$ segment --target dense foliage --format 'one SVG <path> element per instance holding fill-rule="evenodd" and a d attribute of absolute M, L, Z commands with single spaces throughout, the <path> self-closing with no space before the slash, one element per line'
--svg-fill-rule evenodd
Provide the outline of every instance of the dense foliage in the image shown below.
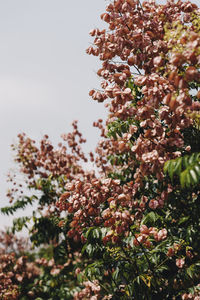
<path fill-rule="evenodd" d="M 102 66 L 97 73 L 102 79 L 101 90 L 90 90 L 90 96 L 99 102 L 105 102 L 108 109 L 108 116 L 104 124 L 102 120 L 94 121 L 94 126 L 100 129 L 101 138 L 95 151 L 86 156 L 80 145 L 85 142 L 74 121 L 72 133 L 62 135 L 63 140 L 56 149 L 45 135 L 39 145 L 24 134 L 20 134 L 18 144 L 13 146 L 16 156 L 16 160 L 25 179 L 18 186 L 16 174 L 10 177 L 12 187 L 8 194 L 11 204 L 2 208 L 2 212 L 9 215 L 29 205 L 34 207 L 32 215 L 15 219 L 11 233 L 14 233 L 28 227 L 30 240 L 35 249 L 26 253 L 26 261 L 30 262 L 35 271 L 29 279 L 25 274 L 18 280 L 15 273 L 8 275 L 13 285 L 13 295 L 4 288 L 2 292 L 2 299 L 86 299 L 96 300 L 101 299 L 153 299 L 200 299 L 200 220 L 200 34 L 200 8 L 188 1 L 176 1 L 170 0 L 164 5 L 157 4 L 152 0 L 140 2 L 136 0 L 119 0 L 110 2 L 101 17 L 108 25 L 108 30 L 93 29 L 90 33 L 94 40 L 93 45 L 87 49 L 87 53 L 97 56 L 102 62 Z M 93 171 L 84 166 L 89 161 L 94 165 Z M 15 263 L 14 259 L 8 258 L 6 268 Z M 24 254 L 16 253 L 18 262 L 23 260 Z M 3 269 L 1 274 L 7 275 L 7 269 Z"/>

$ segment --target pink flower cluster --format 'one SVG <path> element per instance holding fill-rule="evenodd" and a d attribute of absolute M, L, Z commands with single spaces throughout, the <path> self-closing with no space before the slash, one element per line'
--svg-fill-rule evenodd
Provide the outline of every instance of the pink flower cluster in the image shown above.
<path fill-rule="evenodd" d="M 140 233 L 135 235 L 135 238 L 133 242 L 134 246 L 138 246 L 142 245 L 147 247 L 148 248 L 152 246 L 152 243 L 149 238 L 153 237 L 155 241 L 157 241 L 159 242 L 167 238 L 167 230 L 164 228 L 160 230 L 156 229 L 158 228 L 152 227 L 149 228 L 145 225 L 141 225 L 140 229 Z"/>
<path fill-rule="evenodd" d="M 83 282 L 83 284 L 85 287 L 79 292 L 75 292 L 74 296 L 74 300 L 84 299 L 87 300 L 96 300 L 101 299 L 101 295 L 100 294 L 101 288 L 97 280 L 96 280 L 92 282 L 91 281 L 87 281 Z"/>

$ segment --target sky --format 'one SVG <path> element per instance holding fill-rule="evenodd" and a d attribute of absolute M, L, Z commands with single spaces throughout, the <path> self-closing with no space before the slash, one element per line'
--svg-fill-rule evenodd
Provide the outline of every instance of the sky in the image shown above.
<path fill-rule="evenodd" d="M 90 30 L 97 27 L 104 28 L 104 25 L 99 16 L 104 12 L 106 2 L 102 0 L 86 0 L 82 1 L 56 0 L 8 0 L 0 2 L 0 99 L 1 103 L 0 116 L 0 192 L 0 207 L 8 204 L 5 196 L 7 188 L 6 177 L 9 169 L 14 167 L 13 156 L 10 145 L 17 141 L 17 134 L 24 131 L 31 137 L 39 141 L 44 134 L 48 134 L 53 143 L 57 143 L 61 134 L 71 130 L 71 124 L 74 119 L 79 120 L 81 130 L 88 140 L 88 149 L 97 143 L 97 129 L 92 127 L 92 122 L 106 115 L 104 105 L 91 100 L 88 94 L 89 90 L 100 85 L 96 72 L 100 65 L 97 58 L 86 54 L 85 49 L 90 46 L 92 39 L 89 35 Z M 11 223 L 11 218 L 0 216 L 0 228 Z"/>
<path fill-rule="evenodd" d="M 81 129 L 88 141 L 88 150 L 96 145 L 98 137 L 97 130 L 92 127 L 93 121 L 99 118 L 105 118 L 106 112 L 104 105 L 93 101 L 87 93 L 94 87 L 98 87 L 100 82 L 96 73 L 100 65 L 97 58 L 86 54 L 85 50 L 93 40 L 89 35 L 90 30 L 98 27 L 103 29 L 106 25 L 100 19 L 100 14 L 104 12 L 108 1 L 102 0 L 79 0 L 75 1 L 63 0 L 8 0 L 0 2 L 0 103 L 1 107 L 0 112 L 0 206 L 7 205 L 6 192 L 7 188 L 6 177 L 9 169 L 14 168 L 13 157 L 10 146 L 17 141 L 17 133 L 24 132 L 38 141 L 47 133 L 53 142 L 57 143 L 61 134 L 70 131 L 70 125 L 74 119 L 78 119 Z M 0 215 L 0 227 L 11 224 L 11 218 Z M 194 0 L 194 3 L 198 4 L 198 0 Z"/>

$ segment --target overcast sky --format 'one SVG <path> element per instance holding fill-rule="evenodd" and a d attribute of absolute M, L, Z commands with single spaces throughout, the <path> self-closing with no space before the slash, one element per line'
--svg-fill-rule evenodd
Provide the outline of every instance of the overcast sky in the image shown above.
<path fill-rule="evenodd" d="M 1 102 L 0 117 L 0 141 L 1 145 L 0 152 L 0 206 L 7 205 L 7 200 L 5 196 L 7 187 L 6 180 L 6 175 L 13 165 L 10 144 L 16 141 L 16 137 L 19 132 L 25 132 L 34 139 L 40 140 L 44 134 L 48 133 L 52 142 L 57 142 L 61 133 L 70 131 L 70 124 L 75 119 L 79 120 L 80 128 L 88 139 L 88 145 L 94 147 L 97 141 L 97 130 L 92 128 L 92 122 L 105 115 L 104 105 L 93 102 L 87 94 L 90 89 L 99 85 L 99 79 L 95 73 L 98 69 L 99 63 L 95 57 L 86 55 L 85 50 L 93 40 L 88 34 L 90 29 L 98 27 L 104 28 L 105 24 L 101 22 L 100 15 L 105 9 L 107 1 L 103 0 L 79 0 L 75 1 L 63 0 L 0 0 L 0 98 Z M 10 223 L 7 217 L 0 216 L 0 226 Z M 193 1 L 198 4 L 198 0 Z"/>
<path fill-rule="evenodd" d="M 96 135 L 97 131 L 92 128 L 92 122 L 105 114 L 104 106 L 91 100 L 88 93 L 91 88 L 98 86 L 99 81 L 95 73 L 98 69 L 98 61 L 95 57 L 86 55 L 85 50 L 93 40 L 89 35 L 90 29 L 104 26 L 99 17 L 104 10 L 106 4 L 105 0 L 86 0 L 82 1 L 56 0 L 8 0 L 0 2 L 0 97 L 1 101 L 0 118 L 0 139 L 1 143 L 0 156 L 0 202 L 2 207 L 8 203 L 5 195 L 7 187 L 6 182 L 6 174 L 13 165 L 10 144 L 16 141 L 16 137 L 19 132 L 24 132 L 38 141 L 47 132 L 53 142 L 57 142 L 62 133 L 70 131 L 70 125 L 74 119 L 78 119 L 80 123 L 80 128 L 88 139 L 88 144 L 92 147 L 97 141 Z M 0 226 L 7 223 L 7 217 L 0 216 Z"/>

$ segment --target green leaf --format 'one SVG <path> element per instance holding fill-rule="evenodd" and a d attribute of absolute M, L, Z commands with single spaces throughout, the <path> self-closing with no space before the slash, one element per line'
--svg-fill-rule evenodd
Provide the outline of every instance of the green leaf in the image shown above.
<path fill-rule="evenodd" d="M 31 219 L 31 217 L 18 217 L 20 218 L 16 218 L 13 220 L 13 224 L 12 231 L 13 233 L 17 232 L 15 231 L 20 232 L 23 228 L 24 227 L 28 228 L 27 224 L 27 222 L 28 224 Z"/>
<path fill-rule="evenodd" d="M 191 216 L 185 216 L 187 217 L 183 217 L 179 220 L 178 224 L 180 225 L 186 222 L 187 222 L 190 217 Z"/>
<path fill-rule="evenodd" d="M 179 175 L 181 173 L 182 167 L 182 158 L 179 158 L 177 161 L 177 163 L 174 162 L 174 174 Z"/>
<path fill-rule="evenodd" d="M 169 176 L 171 180 L 173 180 L 174 170 L 176 166 L 176 163 L 173 159 L 170 164 L 169 163 L 168 172 Z"/>
<path fill-rule="evenodd" d="M 119 276 L 120 270 L 118 266 L 114 272 L 113 272 L 112 276 L 115 281 L 117 281 Z"/>
<path fill-rule="evenodd" d="M 86 239 L 90 239 L 92 236 L 92 232 L 94 229 L 94 227 L 91 227 L 91 229 L 90 227 L 86 233 Z"/>
<path fill-rule="evenodd" d="M 93 251 L 93 247 L 90 243 L 88 246 L 87 244 L 86 251 L 90 257 L 91 255 L 92 257 Z"/>
<path fill-rule="evenodd" d="M 164 166 L 164 170 L 165 174 L 168 174 L 172 182 L 175 175 L 179 177 L 180 183 L 182 188 L 189 188 L 200 183 L 200 153 L 194 153 L 191 155 L 186 155 L 182 157 L 177 158 L 173 160 L 167 161 Z"/>
<path fill-rule="evenodd" d="M 188 161 L 189 157 L 186 155 L 187 156 L 183 156 L 182 160 L 183 158 L 183 167 L 186 168 L 188 167 Z"/>
<path fill-rule="evenodd" d="M 169 159 L 166 163 L 165 161 L 164 168 L 163 168 L 165 175 L 168 171 L 168 169 L 171 161 Z"/>
<path fill-rule="evenodd" d="M 93 237 L 99 239 L 101 234 L 100 230 L 96 228 L 97 229 L 94 229 L 93 233 Z"/>
<path fill-rule="evenodd" d="M 200 164 L 199 163 L 195 165 L 194 164 L 194 169 L 200 178 Z"/>
<path fill-rule="evenodd" d="M 9 214 L 13 215 L 16 211 L 20 209 L 24 209 L 27 205 L 32 205 L 35 199 L 36 199 L 38 198 L 34 195 L 30 197 L 28 197 L 26 196 L 21 198 L 21 199 L 16 201 L 11 205 L 13 206 L 9 206 L 1 208 L 1 212 L 4 214 L 10 215 Z"/>
<path fill-rule="evenodd" d="M 190 169 L 189 172 L 190 175 L 192 180 L 194 183 L 195 185 L 198 181 L 198 177 L 195 171 L 193 170 L 195 169 Z"/>
<path fill-rule="evenodd" d="M 188 267 L 186 271 L 188 275 L 191 279 L 193 279 L 197 277 L 198 277 L 200 264 L 198 263 L 194 263 L 196 264 L 193 264 L 189 267 Z"/>
<path fill-rule="evenodd" d="M 155 224 L 155 222 L 159 219 L 159 215 L 156 213 L 152 211 L 146 215 L 143 219 L 141 223 L 143 226 L 143 224 L 147 225 L 151 225 Z"/>
<path fill-rule="evenodd" d="M 183 189 L 186 185 L 186 176 L 185 172 L 182 172 L 180 175 L 180 180 L 181 186 Z"/>

